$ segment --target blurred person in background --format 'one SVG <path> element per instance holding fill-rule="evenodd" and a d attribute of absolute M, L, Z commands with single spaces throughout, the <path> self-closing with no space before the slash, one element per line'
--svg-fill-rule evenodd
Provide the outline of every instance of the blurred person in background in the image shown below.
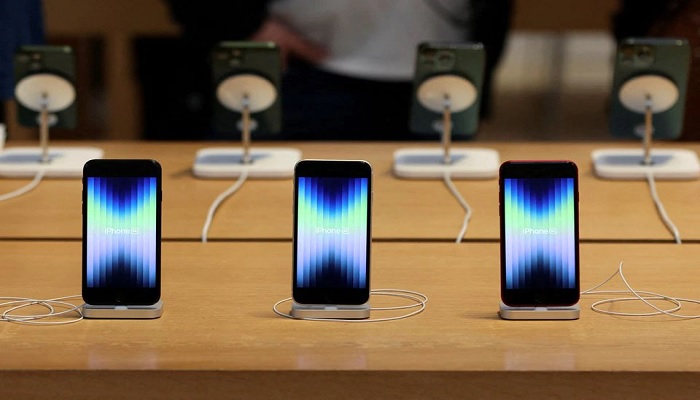
<path fill-rule="evenodd" d="M 182 28 L 184 50 L 177 58 L 189 63 L 190 73 L 180 75 L 191 81 L 182 84 L 190 88 L 185 95 L 189 104 L 197 105 L 210 121 L 213 86 L 208 63 L 210 52 L 217 42 L 228 40 L 274 41 L 280 48 L 285 66 L 282 82 L 283 132 L 280 138 L 298 140 L 313 139 L 394 140 L 419 139 L 408 130 L 413 72 L 417 44 L 426 41 L 451 42 L 482 42 L 486 52 L 486 73 L 483 92 L 482 116 L 487 116 L 490 109 L 490 89 L 493 72 L 503 51 L 512 13 L 512 0 L 276 0 L 270 1 L 168 0 L 173 17 Z"/>

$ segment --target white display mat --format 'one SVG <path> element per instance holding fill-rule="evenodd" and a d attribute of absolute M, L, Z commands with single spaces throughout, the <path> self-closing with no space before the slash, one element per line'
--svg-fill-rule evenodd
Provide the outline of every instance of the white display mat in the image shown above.
<path fill-rule="evenodd" d="M 21 178 L 34 177 L 40 169 L 44 169 L 44 177 L 63 178 L 82 178 L 84 164 L 91 159 L 99 159 L 103 157 L 103 149 L 91 147 L 49 147 L 49 163 L 41 163 L 42 149 L 38 147 L 17 147 L 7 148 L 0 152 L 0 177 Z"/>
<path fill-rule="evenodd" d="M 82 311 L 84 318 L 91 319 L 155 319 L 160 317 L 163 312 L 163 303 L 161 299 L 158 302 L 152 305 L 131 305 L 127 306 L 121 305 L 95 305 L 85 304 Z"/>
<path fill-rule="evenodd" d="M 579 304 L 563 307 L 510 307 L 501 302 L 499 303 L 499 315 L 502 319 L 511 320 L 572 320 L 579 319 L 580 315 L 580 308 Z"/>
<path fill-rule="evenodd" d="M 299 319 L 307 318 L 322 319 L 365 319 L 370 317 L 370 304 L 366 303 L 361 305 L 331 305 L 303 304 L 292 302 L 291 317 Z"/>
<path fill-rule="evenodd" d="M 646 165 L 642 163 L 644 156 L 643 149 L 613 149 L 596 150 L 592 152 L 592 159 L 594 171 L 597 176 L 604 179 L 623 180 L 637 180 L 646 179 L 647 174 L 651 173 L 655 179 L 668 180 L 693 180 L 700 178 L 700 162 L 697 155 L 694 151 L 679 149 L 651 149 L 651 155 L 652 165 Z"/>
<path fill-rule="evenodd" d="M 453 148 L 450 153 L 452 162 L 448 164 L 443 163 L 443 148 L 406 148 L 395 151 L 393 169 L 396 176 L 401 178 L 416 179 L 442 179 L 447 171 L 452 179 L 487 179 L 497 177 L 500 164 L 499 154 L 496 150 L 483 148 Z"/>
<path fill-rule="evenodd" d="M 301 159 L 301 151 L 291 148 L 250 148 L 250 155 L 252 162 L 248 164 L 242 164 L 243 148 L 206 148 L 199 150 L 196 154 L 193 169 L 194 176 L 201 178 L 232 178 L 240 176 L 244 169 L 247 169 L 249 178 L 266 178 L 270 179 L 281 178 L 289 178 L 293 176 L 295 164 Z"/>

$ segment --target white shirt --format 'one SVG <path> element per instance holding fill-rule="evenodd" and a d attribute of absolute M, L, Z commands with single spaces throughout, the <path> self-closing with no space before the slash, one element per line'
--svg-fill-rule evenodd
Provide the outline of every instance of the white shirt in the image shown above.
<path fill-rule="evenodd" d="M 416 48 L 419 43 L 427 41 L 454 42 L 463 42 L 467 39 L 465 26 L 453 20 L 466 20 L 469 13 L 467 0 L 276 0 L 271 7 L 271 14 L 280 18 L 308 39 L 326 48 L 330 56 L 318 67 L 330 72 L 353 77 L 384 80 L 409 80 L 413 78 Z"/>

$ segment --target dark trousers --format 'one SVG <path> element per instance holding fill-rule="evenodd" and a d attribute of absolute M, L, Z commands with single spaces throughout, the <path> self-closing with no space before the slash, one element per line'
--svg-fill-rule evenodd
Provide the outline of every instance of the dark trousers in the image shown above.
<path fill-rule="evenodd" d="M 292 140 L 411 140 L 416 138 L 409 130 L 409 114 L 412 86 L 411 82 L 386 82 L 351 78 L 326 72 L 304 64 L 291 63 L 284 74 L 282 87 L 283 137 Z"/>

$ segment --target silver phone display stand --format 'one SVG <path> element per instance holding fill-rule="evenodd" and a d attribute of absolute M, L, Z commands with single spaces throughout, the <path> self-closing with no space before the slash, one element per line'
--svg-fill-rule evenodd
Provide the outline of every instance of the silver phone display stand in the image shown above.
<path fill-rule="evenodd" d="M 42 171 L 45 177 L 69 178 L 81 178 L 84 164 L 91 159 L 101 158 L 103 154 L 102 149 L 91 147 L 49 147 L 49 128 L 58 121 L 55 113 L 64 110 L 74 103 L 76 96 L 75 88 L 68 80 L 55 74 L 45 73 L 40 73 L 27 76 L 18 82 L 15 88 L 15 98 L 23 106 L 38 113 L 38 119 L 40 130 L 40 147 L 14 147 L 0 151 L 0 176 L 18 178 L 31 177 Z"/>
<path fill-rule="evenodd" d="M 299 319 L 366 319 L 370 317 L 370 304 L 366 303 L 361 305 L 334 305 L 312 304 L 303 304 L 292 302 L 291 317 Z"/>
<path fill-rule="evenodd" d="M 580 308 L 579 304 L 563 307 L 513 307 L 505 305 L 502 301 L 499 305 L 499 315 L 501 319 L 510 320 L 575 320 L 580 318 Z"/>
<path fill-rule="evenodd" d="M 240 176 L 245 170 L 250 178 L 290 178 L 293 174 L 294 165 L 301 159 L 301 151 L 291 148 L 251 148 L 251 134 L 257 124 L 250 114 L 266 110 L 274 103 L 278 95 L 275 87 L 269 80 L 254 74 L 238 74 L 224 80 L 218 85 L 216 95 L 218 100 L 225 108 L 240 113 L 242 118 L 238 126 L 242 134 L 242 144 L 240 148 L 207 148 L 199 150 L 196 154 L 192 172 L 196 177 L 205 178 L 230 178 Z"/>
<path fill-rule="evenodd" d="M 417 179 L 442 179 L 447 173 L 453 178 L 486 179 L 496 177 L 498 173 L 499 163 L 499 156 L 497 150 L 482 148 L 452 148 L 452 113 L 464 111 L 474 105 L 477 100 L 478 90 L 469 80 L 457 75 L 446 74 L 427 79 L 419 87 L 417 93 L 418 100 L 423 107 L 434 112 L 442 115 L 442 120 L 435 124 L 435 128 L 441 135 L 442 148 L 407 148 L 397 150 L 394 154 L 394 163 L 393 167 L 395 175 L 402 178 Z"/>
<path fill-rule="evenodd" d="M 121 305 L 94 305 L 84 304 L 82 312 L 84 318 L 91 319 L 155 319 L 161 317 L 163 310 L 163 304 L 161 299 L 153 305 L 131 305 L 127 306 Z"/>
<path fill-rule="evenodd" d="M 644 115 L 644 129 L 641 149 L 603 149 L 595 150 L 592 154 L 594 170 L 597 176 L 606 179 L 623 179 L 627 180 L 646 179 L 650 174 L 657 179 L 698 179 L 700 175 L 700 162 L 695 152 L 682 149 L 652 149 L 653 123 L 653 115 L 667 110 L 674 106 L 679 99 L 679 91 L 677 86 L 668 78 L 656 75 L 643 75 L 630 79 L 624 83 L 617 94 L 621 103 L 629 110 Z"/>

